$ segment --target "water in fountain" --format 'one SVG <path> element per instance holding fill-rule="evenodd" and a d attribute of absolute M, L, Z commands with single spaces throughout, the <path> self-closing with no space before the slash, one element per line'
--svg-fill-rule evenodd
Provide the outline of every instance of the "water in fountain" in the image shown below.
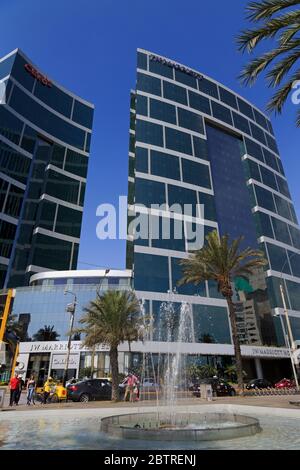
<path fill-rule="evenodd" d="M 187 362 L 187 355 L 185 351 L 185 344 L 195 342 L 194 325 L 192 308 L 190 304 L 176 302 L 176 292 L 169 292 L 169 296 L 168 301 L 162 302 L 159 311 L 157 322 L 157 331 L 154 331 L 154 321 L 152 316 L 145 313 L 145 301 L 141 302 L 141 312 L 143 319 L 143 338 L 144 342 L 153 341 L 154 337 L 164 351 L 159 353 L 158 357 L 158 361 L 155 368 L 152 352 L 145 352 L 143 355 L 143 364 L 141 376 L 142 384 L 145 377 L 153 377 L 155 382 L 159 385 L 156 390 L 157 406 L 163 405 L 167 407 L 167 413 L 162 413 L 160 408 L 158 412 L 161 421 L 175 424 L 176 407 L 179 395 L 183 395 L 187 396 L 188 391 Z M 147 391 L 142 394 L 144 399 L 150 398 L 149 389 L 147 397 Z M 174 344 L 176 350 L 174 353 Z"/>

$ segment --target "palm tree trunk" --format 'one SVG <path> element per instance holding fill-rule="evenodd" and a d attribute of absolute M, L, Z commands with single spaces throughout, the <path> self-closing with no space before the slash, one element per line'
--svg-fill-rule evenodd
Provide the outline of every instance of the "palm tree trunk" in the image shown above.
<path fill-rule="evenodd" d="M 119 379 L 118 358 L 118 346 L 116 345 L 111 345 L 110 352 L 110 362 L 112 378 L 112 401 L 119 401 Z"/>
<path fill-rule="evenodd" d="M 242 358 L 241 353 L 241 349 L 237 331 L 236 316 L 234 305 L 232 301 L 232 296 L 227 296 L 226 298 L 228 306 L 229 312 L 230 324 L 231 322 L 232 339 L 234 347 L 234 351 L 236 363 L 236 367 L 238 386 L 240 395 L 243 395 L 244 390 L 243 377 Z"/>

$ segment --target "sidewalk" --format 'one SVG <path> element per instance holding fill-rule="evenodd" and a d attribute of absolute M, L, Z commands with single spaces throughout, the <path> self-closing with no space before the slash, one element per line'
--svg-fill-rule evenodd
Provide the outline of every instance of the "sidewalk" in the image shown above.
<path fill-rule="evenodd" d="M 292 409 L 299 409 L 299 406 L 290 404 L 289 402 L 300 402 L 300 395 L 286 395 L 282 396 L 271 396 L 222 397 L 214 398 L 211 402 L 195 397 L 187 399 L 179 399 L 177 403 L 180 406 L 198 405 L 219 404 L 245 405 L 250 406 L 266 407 Z M 72 402 L 65 402 L 43 405 L 39 403 L 29 406 L 26 405 L 26 392 L 23 392 L 18 406 L 9 407 L 9 393 L 6 394 L 2 411 L 15 410 L 34 412 L 34 410 L 46 409 L 79 409 L 102 408 L 127 408 L 134 409 L 142 407 L 151 407 L 156 406 L 156 401 L 149 400 L 132 403 L 126 402 L 121 402 L 115 403 L 108 401 L 92 401 L 88 403 Z"/>

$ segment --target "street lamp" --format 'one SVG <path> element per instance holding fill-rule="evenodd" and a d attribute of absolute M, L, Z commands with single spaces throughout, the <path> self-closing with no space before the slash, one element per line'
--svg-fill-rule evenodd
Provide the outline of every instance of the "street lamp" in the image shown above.
<path fill-rule="evenodd" d="M 288 312 L 285 296 L 283 284 L 283 271 L 289 259 L 290 259 L 297 254 L 295 252 L 292 256 L 286 259 L 282 267 L 281 272 L 280 291 L 287 327 L 288 333 L 286 332 L 282 318 L 280 312 L 279 314 L 283 331 L 284 337 L 289 350 L 291 360 L 292 368 L 296 386 L 297 391 L 299 391 L 299 385 L 297 373 L 294 360 L 293 355 L 296 349 L 289 317 Z"/>
<path fill-rule="evenodd" d="M 73 295 L 74 297 L 74 302 L 67 305 L 66 310 L 66 311 L 70 313 L 70 325 L 68 342 L 67 349 L 67 354 L 65 367 L 63 377 L 63 386 L 65 386 L 67 379 L 68 370 L 70 355 L 71 345 L 72 333 L 74 322 L 75 311 L 77 302 L 77 299 L 76 294 L 71 291 L 67 289 L 64 290 L 64 295 L 69 294 Z"/>

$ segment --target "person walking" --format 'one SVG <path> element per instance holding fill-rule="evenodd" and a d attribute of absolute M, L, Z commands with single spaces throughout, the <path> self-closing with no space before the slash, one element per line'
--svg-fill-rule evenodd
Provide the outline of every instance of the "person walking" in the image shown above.
<path fill-rule="evenodd" d="M 22 375 L 19 375 L 19 384 L 18 391 L 16 393 L 15 399 L 16 405 L 18 405 L 20 400 L 23 388 L 25 384 L 24 380 L 23 379 Z"/>
<path fill-rule="evenodd" d="M 20 384 L 20 380 L 17 373 L 16 375 L 15 373 L 14 377 L 11 378 L 9 386 L 10 390 L 10 401 L 9 406 L 13 406 L 13 404 L 19 405 L 18 404 L 16 400 L 16 397 L 19 391 Z"/>
<path fill-rule="evenodd" d="M 32 376 L 28 379 L 27 386 L 27 403 L 28 407 L 32 402 L 34 406 L 35 405 L 34 396 L 36 385 L 35 379 L 33 375 L 30 375 Z"/>
<path fill-rule="evenodd" d="M 126 388 L 124 397 L 124 401 L 127 401 L 128 394 L 129 396 L 129 401 L 132 402 L 133 402 L 133 394 L 135 386 L 138 380 L 136 376 L 134 374 L 130 373 L 128 375 L 123 382 L 123 384 L 126 384 Z"/>
<path fill-rule="evenodd" d="M 43 404 L 46 404 L 51 392 L 53 384 L 53 380 L 52 377 L 49 376 L 44 385 L 43 402 Z"/>

